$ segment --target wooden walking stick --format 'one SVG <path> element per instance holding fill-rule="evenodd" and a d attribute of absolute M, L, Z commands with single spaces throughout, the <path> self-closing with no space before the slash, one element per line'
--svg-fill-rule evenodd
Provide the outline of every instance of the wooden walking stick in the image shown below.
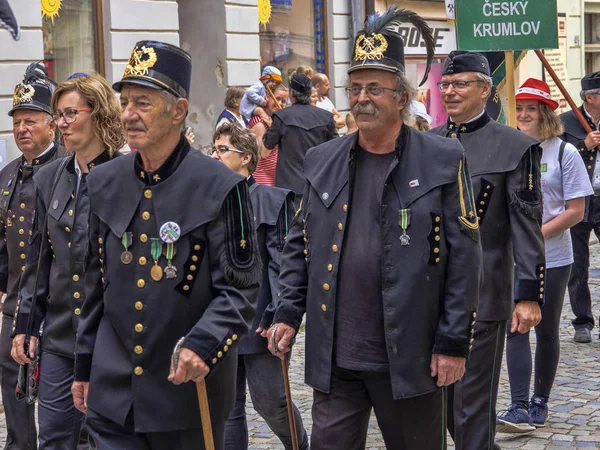
<path fill-rule="evenodd" d="M 282 372 L 284 381 L 285 390 L 288 414 L 292 443 L 292 450 L 299 450 L 297 436 L 295 420 L 293 408 L 289 378 L 287 358 L 284 357 L 281 361 Z M 277 331 L 277 326 L 275 326 L 272 335 L 272 346 L 276 354 L 277 351 L 277 343 L 275 339 L 275 335 Z"/>
<path fill-rule="evenodd" d="M 197 393 L 201 419 L 205 450 L 215 450 L 210 413 L 207 391 L 205 379 L 202 379 L 200 382 L 196 383 Z M 177 343 L 173 352 L 173 365 L 174 373 L 177 372 L 179 357 L 179 352 L 185 337 L 182 337 Z"/>
<path fill-rule="evenodd" d="M 566 89 L 541 50 L 535 50 L 536 54 L 542 63 L 544 67 L 548 72 L 565 98 L 571 108 L 585 130 L 588 134 L 593 131 L 588 123 Z"/>
<path fill-rule="evenodd" d="M 202 379 L 200 382 L 196 383 L 202 426 L 205 448 L 205 450 L 215 450 L 210 413 L 205 379 Z"/>

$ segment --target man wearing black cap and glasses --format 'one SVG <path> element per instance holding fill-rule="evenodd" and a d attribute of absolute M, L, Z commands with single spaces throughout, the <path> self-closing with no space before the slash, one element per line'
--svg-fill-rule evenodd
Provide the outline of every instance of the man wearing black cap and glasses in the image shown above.
<path fill-rule="evenodd" d="M 415 91 L 404 73 L 403 42 L 396 29 L 404 22 L 412 22 L 426 39 L 430 63 L 435 50 L 431 30 L 416 13 L 391 7 L 381 18 L 377 13 L 367 18 L 364 29 L 357 35 L 347 91 L 359 131 L 309 150 L 304 161 L 304 200 L 288 234 L 280 277 L 281 295 L 269 333 L 271 351 L 283 358 L 306 312 L 306 381 L 314 390 L 311 450 L 364 450 L 370 413 L 374 411 L 387 448 L 397 450 L 434 450 L 446 448 L 446 387 L 463 375 L 480 282 L 481 260 L 478 225 L 474 213 L 470 177 L 460 142 L 417 131 L 406 125 Z"/>
<path fill-rule="evenodd" d="M 4 167 L 0 173 L 0 186 L 2 193 L 0 200 L 0 297 L 6 292 L 6 299 L 2 307 L 3 319 L 0 340 L 0 353 L 2 398 L 6 416 L 7 434 L 6 450 L 27 450 L 37 448 L 37 440 L 34 413 L 35 405 L 16 400 L 15 391 L 19 366 L 10 356 L 12 344 L 10 336 L 17 303 L 18 288 L 25 263 L 35 205 L 35 195 L 33 176 L 43 166 L 59 157 L 64 156 L 64 152 L 54 143 L 55 135 L 55 124 L 52 118 L 51 99 L 55 84 L 50 78 L 41 64 L 35 63 L 28 67 L 23 82 L 16 86 L 13 97 L 13 107 L 8 113 L 13 119 L 13 134 L 16 144 L 22 155 Z"/>
<path fill-rule="evenodd" d="M 445 62 L 441 81 L 438 85 L 442 93 L 444 105 L 449 117 L 447 124 L 433 129 L 433 133 L 451 138 L 462 143 L 470 166 L 476 207 L 472 218 L 479 223 L 484 266 L 483 284 L 477 309 L 471 353 L 467 362 L 465 376 L 449 390 L 449 429 L 454 439 L 457 450 L 491 450 L 494 446 L 496 421 L 495 408 L 507 322 L 512 317 L 512 332 L 526 333 L 541 320 L 540 307 L 544 301 L 545 251 L 541 228 L 542 210 L 540 161 L 541 149 L 535 141 L 519 131 L 491 120 L 485 111 L 486 102 L 492 87 L 488 61 L 482 54 L 462 51 L 452 51 Z"/>
<path fill-rule="evenodd" d="M 279 144 L 278 158 L 276 168 L 275 186 L 295 191 L 297 204 L 301 199 L 304 185 L 303 184 L 302 169 L 305 155 L 308 149 L 334 138 L 338 137 L 333 116 L 327 111 L 311 105 L 310 100 L 312 89 L 312 82 L 305 74 L 294 74 L 290 82 L 290 99 L 292 103 L 292 107 L 279 110 L 272 114 L 273 123 L 262 139 L 267 150 L 272 150 Z"/>
<path fill-rule="evenodd" d="M 215 447 L 222 448 L 225 423 L 234 400 L 238 341 L 247 333 L 252 317 L 261 270 L 246 179 L 190 147 L 181 129 L 187 114 L 192 64 L 190 55 L 174 45 L 153 41 L 143 41 L 136 44 L 121 81 L 112 86 L 119 92 L 128 144 L 138 151 L 96 167 L 87 180 L 91 206 L 90 229 L 91 248 L 86 271 L 86 298 L 82 309 L 75 350 L 75 382 L 72 389 L 76 408 L 86 412 L 86 424 L 95 449 L 203 449 L 204 445 L 196 383 L 206 379 Z"/>
<path fill-rule="evenodd" d="M 568 287 L 570 301 L 575 318 L 572 322 L 575 332 L 574 340 L 578 343 L 588 343 L 592 341 L 591 331 L 595 324 L 592 312 L 592 302 L 588 284 L 589 274 L 589 240 L 592 229 L 596 235 L 600 237 L 600 165 L 596 164 L 597 153 L 596 149 L 600 144 L 600 72 L 595 72 L 582 77 L 580 96 L 583 102 L 580 108 L 580 112 L 590 125 L 592 132 L 588 134 L 585 130 L 573 111 L 566 112 L 560 116 L 565 129 L 562 139 L 567 142 L 573 144 L 579 151 L 584 161 L 595 192 L 592 196 L 586 197 L 586 206 L 584 219 L 571 228 L 574 254 L 574 263 L 572 268 Z"/>

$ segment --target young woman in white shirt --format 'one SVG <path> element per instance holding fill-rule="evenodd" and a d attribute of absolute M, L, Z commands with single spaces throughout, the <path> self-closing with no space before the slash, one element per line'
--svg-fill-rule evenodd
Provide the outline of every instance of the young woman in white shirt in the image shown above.
<path fill-rule="evenodd" d="M 542 321 L 535 328 L 537 340 L 533 365 L 529 339 L 529 334 L 509 333 L 507 339 L 507 361 L 512 405 L 498 415 L 496 427 L 497 432 L 518 433 L 533 431 L 537 427 L 545 426 L 548 413 L 548 403 L 558 364 L 560 351 L 559 338 L 559 325 L 563 303 L 573 259 L 571 238 L 569 229 L 583 219 L 586 196 L 594 194 L 582 159 L 574 146 L 563 141 L 559 137 L 563 132 L 563 127 L 555 111 L 559 104 L 552 100 L 549 87 L 544 81 L 530 78 L 517 90 L 517 123 L 520 130 L 540 142 L 543 152 L 541 163 L 543 200 L 542 231 L 545 239 L 546 259 L 546 278 L 543 285 L 545 301 L 542 311 Z M 533 397 L 529 398 L 533 366 L 535 371 Z"/>

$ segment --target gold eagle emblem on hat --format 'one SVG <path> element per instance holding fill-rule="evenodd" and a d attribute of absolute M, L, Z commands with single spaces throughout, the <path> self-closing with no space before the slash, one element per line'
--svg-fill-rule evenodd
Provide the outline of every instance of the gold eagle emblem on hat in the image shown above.
<path fill-rule="evenodd" d="M 142 46 L 141 48 L 135 47 L 132 53 L 124 72 L 123 78 L 130 76 L 143 76 L 148 74 L 148 70 L 154 66 L 158 59 L 155 50 L 151 47 Z"/>
<path fill-rule="evenodd" d="M 357 39 L 355 49 L 355 59 L 360 61 L 373 60 L 379 60 L 384 57 L 384 53 L 388 47 L 388 43 L 383 34 L 377 33 L 370 36 L 360 35 Z"/>
<path fill-rule="evenodd" d="M 30 102 L 33 100 L 33 96 L 35 92 L 33 85 L 21 83 L 16 86 L 13 96 L 13 106 L 23 103 Z"/>

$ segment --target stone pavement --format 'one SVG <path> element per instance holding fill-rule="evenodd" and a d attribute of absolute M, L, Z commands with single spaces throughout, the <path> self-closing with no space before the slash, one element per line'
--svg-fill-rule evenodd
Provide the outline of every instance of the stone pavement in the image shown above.
<path fill-rule="evenodd" d="M 600 448 L 600 343 L 598 339 L 598 328 L 594 329 L 594 341 L 590 344 L 574 344 L 573 339 L 573 331 L 570 325 L 571 309 L 566 297 L 561 324 L 561 357 L 550 407 L 549 425 L 530 434 L 516 436 L 502 434 L 498 435 L 497 442 L 503 449 L 517 449 L 540 450 L 545 449 L 560 450 L 567 447 L 576 448 Z M 310 410 L 312 402 L 312 391 L 303 384 L 304 335 L 300 334 L 294 350 L 290 371 L 293 398 L 302 413 L 305 426 L 309 432 L 312 424 Z M 279 450 L 284 448 L 260 417 L 254 411 L 249 400 L 247 409 L 250 438 L 250 450 Z M 594 312 L 595 317 L 600 316 L 600 245 L 593 245 L 591 249 L 592 257 L 590 286 L 592 290 L 592 297 L 595 301 Z M 383 450 L 385 447 L 374 416 L 372 415 L 367 444 L 367 450 Z M 509 401 L 509 391 L 506 372 L 506 367 L 504 362 L 498 404 L 499 409 L 505 408 Z M 2 408 L 0 406 L 0 447 L 4 447 L 6 435 L 6 425 Z M 532 332 L 532 343 L 536 337 Z"/>

